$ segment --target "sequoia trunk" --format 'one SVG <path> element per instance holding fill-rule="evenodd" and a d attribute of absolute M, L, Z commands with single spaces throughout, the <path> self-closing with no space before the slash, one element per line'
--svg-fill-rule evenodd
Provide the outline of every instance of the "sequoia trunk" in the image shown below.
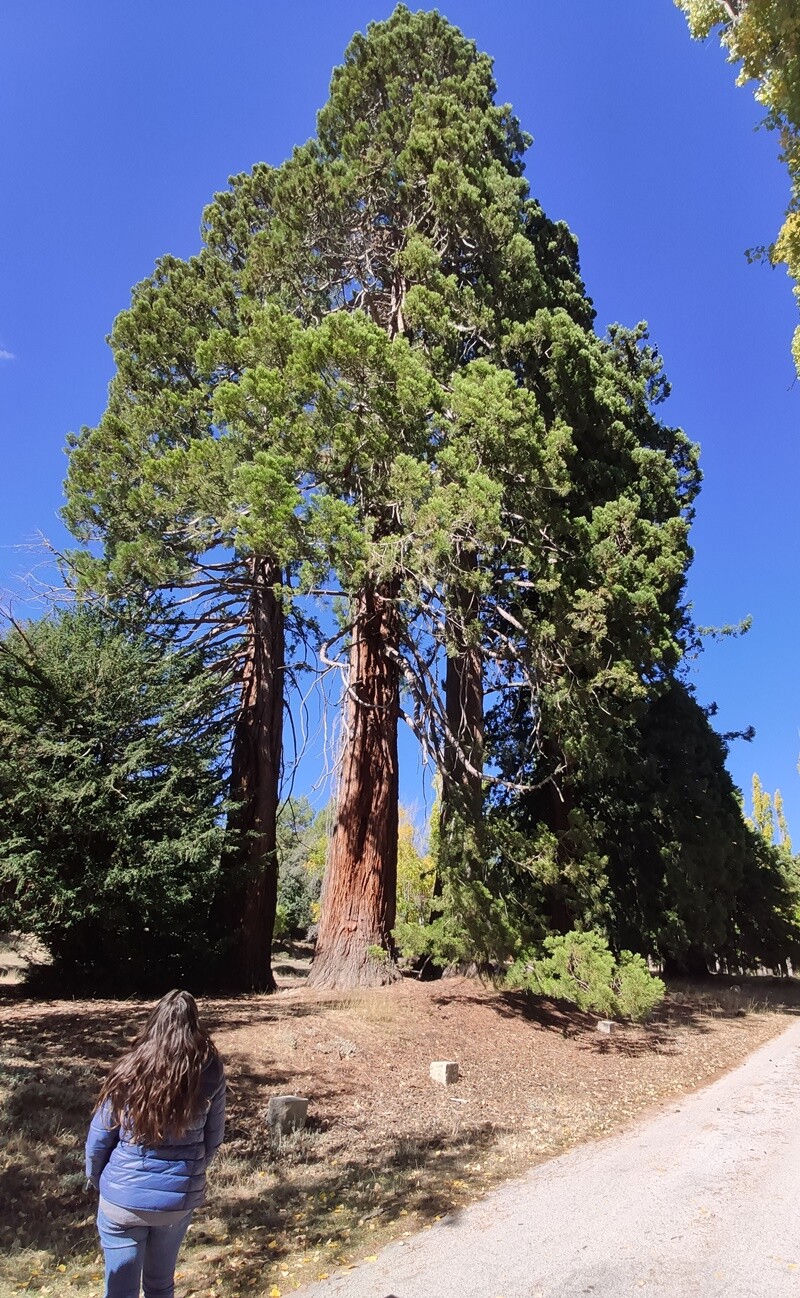
<path fill-rule="evenodd" d="M 440 827 L 440 838 L 443 865 L 456 867 L 470 877 L 480 865 L 481 834 L 483 815 L 483 787 L 482 778 L 484 747 L 483 660 L 480 644 L 472 642 L 471 630 L 476 626 L 479 611 L 477 596 L 465 590 L 452 592 L 453 610 L 445 682 L 445 710 L 447 729 L 444 743 Z"/>
<path fill-rule="evenodd" d="M 247 640 L 242 672 L 240 707 L 233 734 L 231 774 L 231 797 L 234 804 L 228 820 L 236 858 L 231 883 L 223 901 L 227 947 L 226 972 L 231 982 L 240 989 L 276 990 L 271 965 L 271 946 L 277 900 L 276 820 L 278 811 L 283 719 L 284 618 L 282 604 L 273 587 L 281 581 L 281 571 L 271 559 L 252 559 Z"/>
<path fill-rule="evenodd" d="M 387 586 L 364 590 L 355 601 L 343 748 L 336 821 L 329 849 L 316 950 L 308 981 L 313 986 L 344 988 L 383 985 L 400 977 L 394 959 L 391 933 L 395 919 L 398 833 L 398 775 L 397 730 L 399 711 L 399 671 L 397 662 L 398 620 L 394 587 Z"/>

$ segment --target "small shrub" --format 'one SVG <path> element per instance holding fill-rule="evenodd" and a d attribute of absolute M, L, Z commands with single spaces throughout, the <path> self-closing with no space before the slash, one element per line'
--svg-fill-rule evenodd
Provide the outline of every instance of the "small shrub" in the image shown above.
<path fill-rule="evenodd" d="M 273 928 L 273 939 L 277 942 L 282 942 L 291 936 L 291 927 L 289 923 L 288 914 L 286 906 L 279 901 L 276 908 L 275 918 Z"/>
<path fill-rule="evenodd" d="M 628 951 L 621 951 L 619 958 L 615 977 L 616 1001 L 616 1013 L 635 1022 L 643 1021 L 663 999 L 666 991 L 663 981 L 651 974 L 643 957 Z"/>
<path fill-rule="evenodd" d="M 462 925 L 450 914 L 437 913 L 435 904 L 432 917 L 429 923 L 411 922 L 400 922 L 394 927 L 393 936 L 400 952 L 408 960 L 430 959 L 437 966 L 444 967 L 468 962 L 473 959 L 472 945 Z"/>
<path fill-rule="evenodd" d="M 380 966 L 388 966 L 390 962 L 390 956 L 388 951 L 378 944 L 372 944 L 367 946 L 367 954 L 374 963 Z"/>
<path fill-rule="evenodd" d="M 508 916 L 504 900 L 493 895 L 485 884 L 476 879 L 466 880 L 451 877 L 446 880 L 441 897 L 433 899 L 430 904 L 430 918 L 428 923 L 410 922 L 398 923 L 393 931 L 396 944 L 405 958 L 418 959 L 426 957 L 439 967 L 475 965 L 484 970 L 503 966 L 518 941 L 518 934 Z"/>
<path fill-rule="evenodd" d="M 313 912 L 319 893 L 319 879 L 314 876 L 301 865 L 292 863 L 278 871 L 278 901 L 274 934 L 278 938 L 288 938 L 306 934 L 313 922 Z"/>
<path fill-rule="evenodd" d="M 508 985 L 571 1002 L 581 1010 L 642 1021 L 663 998 L 665 991 L 664 983 L 650 974 L 643 957 L 624 950 L 616 961 L 604 937 L 598 933 L 573 931 L 565 935 L 554 935 L 545 939 L 540 953 L 527 952 L 513 964 L 507 975 Z"/>

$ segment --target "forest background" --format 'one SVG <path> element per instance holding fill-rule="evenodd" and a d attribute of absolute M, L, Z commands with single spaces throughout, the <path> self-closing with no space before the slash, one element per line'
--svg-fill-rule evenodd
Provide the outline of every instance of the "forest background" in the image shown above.
<path fill-rule="evenodd" d="M 631 324 L 646 314 L 654 337 L 665 356 L 672 383 L 683 375 L 689 393 L 700 369 L 705 390 L 681 408 L 686 399 L 671 398 L 668 421 L 684 423 L 690 436 L 701 441 L 706 482 L 699 518 L 691 536 L 697 555 L 689 588 L 698 605 L 696 615 L 699 622 L 723 623 L 753 612 L 756 629 L 740 645 L 707 654 L 700 668 L 701 699 L 708 672 L 719 672 L 713 680 L 715 697 L 724 689 L 729 671 L 748 671 L 747 688 L 741 696 L 748 715 L 730 716 L 732 691 L 722 703 L 719 725 L 744 726 L 755 720 L 759 730 L 759 711 L 767 718 L 773 741 L 762 739 L 760 752 L 744 756 L 734 750 L 733 762 L 746 762 L 749 768 L 758 766 L 768 788 L 780 782 L 791 814 L 793 751 L 778 760 L 782 773 L 777 776 L 761 752 L 772 757 L 785 744 L 787 750 L 797 737 L 790 718 L 797 715 L 789 690 L 796 688 L 794 680 L 779 688 L 779 668 L 788 660 L 785 651 L 759 650 L 759 620 L 784 646 L 792 641 L 791 617 L 796 616 L 790 594 L 790 578 L 779 567 L 783 557 L 792 553 L 790 529 L 796 525 L 790 507 L 780 508 L 781 490 L 791 491 L 797 469 L 789 461 L 797 452 L 780 420 L 787 419 L 792 375 L 786 340 L 791 334 L 789 293 L 781 277 L 747 268 L 739 262 L 743 247 L 769 239 L 776 225 L 776 214 L 785 206 L 785 180 L 782 197 L 769 204 L 769 197 L 781 189 L 781 176 L 776 166 L 770 164 L 768 141 L 754 136 L 752 163 L 760 168 L 759 183 L 741 185 L 742 163 L 724 154 L 732 122 L 758 119 L 745 94 L 734 97 L 729 72 L 714 48 L 713 72 L 709 46 L 696 49 L 687 44 L 683 21 L 668 5 L 662 17 L 635 21 L 633 6 L 623 7 L 628 21 L 618 32 L 610 21 L 610 15 L 593 31 L 588 6 L 573 6 L 581 22 L 561 48 L 561 60 L 549 61 L 562 72 L 562 84 L 546 95 L 542 74 L 534 75 L 529 62 L 526 87 L 534 87 L 542 100 L 531 109 L 504 73 L 503 58 L 512 59 L 497 38 L 509 33 L 502 23 L 496 33 L 482 36 L 476 7 L 456 6 L 450 15 L 495 56 L 502 99 L 512 99 L 525 127 L 529 126 L 544 143 L 546 131 L 541 108 L 558 104 L 559 153 L 549 144 L 552 173 L 547 170 L 547 155 L 542 149 L 542 167 L 537 166 L 539 146 L 529 156 L 527 172 L 534 194 L 543 200 L 547 215 L 566 218 L 580 240 L 582 270 L 602 322 L 617 318 Z M 610 65 L 638 76 L 641 94 L 646 82 L 650 95 L 658 76 L 665 76 L 669 65 L 672 93 L 662 98 L 685 114 L 677 148 L 656 127 L 648 103 L 633 93 L 631 85 L 608 75 Z M 25 345 L 25 312 L 3 334 L 6 347 L 2 374 L 12 396 L 31 359 L 30 343 Z M 588 130 L 600 121 L 614 122 L 616 169 L 598 166 L 595 160 L 591 168 L 581 168 L 580 154 L 566 167 L 569 147 L 584 149 L 584 161 L 589 153 Z M 552 26 L 553 15 L 546 13 L 547 5 L 525 10 L 542 25 L 540 55 L 548 40 L 558 42 L 560 31 Z M 93 205 L 93 254 L 83 264 L 92 265 L 92 281 L 106 278 L 97 274 L 102 242 L 96 238 L 99 222 L 97 205 Z M 692 211 L 688 196 L 676 200 L 678 176 L 685 185 L 694 175 L 697 193 L 704 196 L 697 210 Z M 713 296 L 720 315 L 712 322 L 705 290 L 713 266 L 722 272 Z M 300 119 L 283 105 L 282 120 L 287 124 L 292 142 L 298 141 L 311 131 L 297 129 Z M 645 266 L 660 277 L 661 292 L 645 293 L 639 274 Z M 29 368 L 25 386 L 26 401 L 43 399 L 46 387 L 33 381 Z M 636 186 L 637 198 L 622 184 L 622 174 L 630 186 L 635 175 L 632 163 L 644 161 L 647 178 L 640 176 Z M 168 163 L 174 185 L 175 149 L 155 151 L 162 164 Z M 622 109 L 601 111 L 602 95 L 618 94 Z M 709 124 L 714 146 L 705 156 L 700 145 L 703 125 Z M 567 79 L 570 89 L 565 90 L 563 51 L 579 61 Z M 520 58 L 520 30 L 524 30 L 523 15 L 514 11 L 516 57 Z M 780 386 L 784 407 L 778 403 L 766 414 L 764 392 L 769 391 L 771 401 Z M 688 71 L 703 48 L 706 58 L 700 76 Z M 241 161 L 243 166 L 271 152 L 262 145 Z M 74 426 L 91 418 L 85 401 L 71 422 Z M 621 246 L 615 255 L 601 245 L 616 233 Z M 726 566 L 720 568 L 719 537 L 730 538 L 725 547 Z M 747 302 L 747 323 L 738 323 L 736 308 Z M 580 103 L 580 130 L 572 118 L 572 130 L 564 129 Z M 667 256 L 679 249 L 680 275 Z M 680 230 L 679 220 L 691 211 L 690 229 Z M 649 51 L 648 60 L 635 54 L 635 41 Z M 324 94 L 309 98 L 304 110 L 323 102 Z M 680 65 L 670 65 L 663 55 L 673 49 Z M 748 200 L 744 210 L 733 201 L 733 191 Z M 574 89 L 580 86 L 595 106 L 575 96 Z M 147 273 L 148 265 L 139 264 L 129 280 Z M 355 5 L 349 26 L 363 25 Z M 613 200 L 600 182 L 614 180 Z M 277 161 L 289 150 L 279 146 L 270 161 Z M 153 249 L 154 256 L 170 246 L 169 238 Z M 632 226 L 623 219 L 623 212 L 637 213 Z M 596 57 L 598 48 L 609 49 L 609 60 Z M 572 198 L 576 213 L 559 207 L 562 195 L 567 209 Z M 41 529 L 60 541 L 55 526 Z M 746 787 L 749 784 L 749 770 L 737 778 Z M 106 324 L 125 300 L 118 301 L 106 318 Z M 273 42 L 280 43 L 276 25 L 270 28 Z M 310 76 L 313 61 L 305 61 L 302 70 Z M 80 366 L 81 383 L 86 383 L 87 365 Z M 597 281 L 593 278 L 592 259 L 598 259 Z M 769 725 L 770 708 L 781 718 Z M 18 510 L 24 492 L 14 491 Z M 222 177 L 215 177 L 210 189 L 219 188 Z M 190 253 L 194 244 L 171 251 Z M 190 202 L 175 203 L 187 214 Z M 16 480 L 25 483 L 25 464 Z M 680 93 L 675 93 L 675 75 L 680 77 Z M 163 211 L 159 196 L 151 208 Z M 720 430 L 717 441 L 706 430 Z M 720 95 L 716 112 L 711 95 Z M 336 10 L 340 22 L 347 5 Z M 41 454 L 36 453 L 37 472 L 40 472 Z M 237 170 L 230 160 L 223 171 Z M 315 36 L 321 36 L 321 24 L 315 24 Z M 569 192 L 568 178 L 576 185 L 572 194 Z M 241 151 L 242 139 L 231 133 Z M 782 300 L 787 308 L 772 310 Z M 584 208 L 576 204 L 579 190 Z M 141 247 L 141 224 L 138 226 L 138 244 Z M 731 216 L 737 210 L 741 226 Z M 709 226 L 702 225 L 704 215 L 709 217 Z M 703 564 L 716 567 L 704 573 Z M 10 508 L 3 517 L 14 519 Z M 606 45 L 596 44 L 601 34 Z M 780 726 L 783 739 L 775 739 Z"/>

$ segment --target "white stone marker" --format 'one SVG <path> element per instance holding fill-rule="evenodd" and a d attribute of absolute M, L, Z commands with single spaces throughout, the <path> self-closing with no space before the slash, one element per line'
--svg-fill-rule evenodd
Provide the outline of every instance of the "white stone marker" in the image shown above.
<path fill-rule="evenodd" d="M 449 1085 L 458 1081 L 459 1075 L 459 1066 L 457 1062 L 451 1061 L 435 1061 L 430 1063 L 430 1075 L 433 1080 L 445 1085 Z"/>
<path fill-rule="evenodd" d="M 596 1031 L 609 1035 L 617 1031 L 619 1025 L 615 1022 L 611 1020 L 599 1020 L 596 1026 Z"/>

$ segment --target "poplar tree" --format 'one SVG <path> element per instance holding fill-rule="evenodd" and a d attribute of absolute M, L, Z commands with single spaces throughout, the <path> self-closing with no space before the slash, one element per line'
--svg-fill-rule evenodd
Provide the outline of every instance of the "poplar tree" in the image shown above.
<path fill-rule="evenodd" d="M 752 818 L 751 822 L 755 830 L 770 844 L 774 843 L 775 829 L 775 811 L 771 795 L 764 789 L 758 776 L 755 772 L 752 778 L 751 796 L 752 804 Z"/>

